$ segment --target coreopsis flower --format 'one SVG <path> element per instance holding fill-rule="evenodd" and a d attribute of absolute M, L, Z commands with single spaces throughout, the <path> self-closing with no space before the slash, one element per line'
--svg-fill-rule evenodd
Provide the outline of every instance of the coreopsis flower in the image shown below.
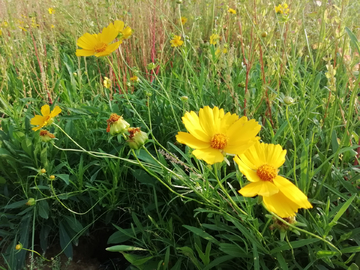
<path fill-rule="evenodd" d="M 35 17 L 34 17 L 31 19 L 32 23 L 31 21 L 31 26 L 32 28 L 36 28 L 40 26 L 37 22 Z"/>
<path fill-rule="evenodd" d="M 122 116 L 117 115 L 116 113 L 112 113 L 107 121 L 108 124 L 107 129 L 106 131 L 110 133 L 113 136 L 122 133 L 126 132 L 130 125 L 127 121 L 124 120 Z"/>
<path fill-rule="evenodd" d="M 242 172 L 251 183 L 239 190 L 240 194 L 246 197 L 252 197 L 258 195 L 262 196 L 265 207 L 272 212 L 283 218 L 291 217 L 295 216 L 299 208 L 303 208 L 307 209 L 312 207 L 306 195 L 301 190 L 288 180 L 278 174 L 278 169 L 285 161 L 286 150 L 283 150 L 280 145 L 268 144 L 257 142 L 245 152 L 237 156 L 234 160 L 239 166 L 240 171 Z"/>
<path fill-rule="evenodd" d="M 39 133 L 41 141 L 46 142 L 48 142 L 55 138 L 55 135 L 45 130 L 40 130 L 40 135 Z"/>
<path fill-rule="evenodd" d="M 235 15 L 236 14 L 236 10 L 235 10 L 231 8 L 230 9 L 229 7 L 228 12 Z"/>
<path fill-rule="evenodd" d="M 181 19 L 180 20 L 182 25 L 184 25 L 186 23 L 188 19 L 185 17 L 181 17 Z"/>
<path fill-rule="evenodd" d="M 4 28 L 8 27 L 8 22 L 7 21 L 3 21 L 0 25 L 0 27 L 4 27 Z"/>
<path fill-rule="evenodd" d="M 144 145 L 148 138 L 148 134 L 142 131 L 141 131 L 139 127 L 133 128 L 132 127 L 128 129 L 129 135 L 128 143 L 131 149 L 135 149 L 136 150 L 140 148 Z"/>
<path fill-rule="evenodd" d="M 130 81 L 135 82 L 139 82 L 140 81 L 138 77 L 135 75 L 132 77 L 130 77 Z"/>
<path fill-rule="evenodd" d="M 51 24 L 51 27 L 52 29 L 55 28 L 55 25 Z"/>
<path fill-rule="evenodd" d="M 283 4 L 279 4 L 279 5 L 275 7 L 275 12 L 278 14 L 282 14 L 287 15 L 290 11 L 287 4 L 285 3 Z"/>
<path fill-rule="evenodd" d="M 122 40 L 112 43 L 111 43 L 118 35 L 118 31 L 111 22 L 107 27 L 103 28 L 102 32 L 98 34 L 92 34 L 86 33 L 81 37 L 77 41 L 77 45 L 84 49 L 76 49 L 76 56 L 90 56 L 94 55 L 97 57 L 99 57 L 108 55 L 117 49 L 122 42 Z"/>
<path fill-rule="evenodd" d="M 49 14 L 54 14 L 55 13 L 55 9 L 53 8 L 49 8 L 48 11 Z"/>
<path fill-rule="evenodd" d="M 182 45 L 183 43 L 182 39 L 181 41 L 181 36 L 174 35 L 173 39 L 169 42 L 172 44 L 171 47 L 177 47 Z"/>
<path fill-rule="evenodd" d="M 200 109 L 198 116 L 194 111 L 186 112 L 182 120 L 189 133 L 183 132 L 178 132 L 176 138 L 178 142 L 185 144 L 194 149 L 196 149 L 191 153 L 198 159 L 203 160 L 209 164 L 219 163 L 223 161 L 226 154 L 230 154 L 234 155 L 243 153 L 260 138 L 255 136 L 259 133 L 261 126 L 254 120 L 249 120 L 244 116 L 240 118 L 235 114 L 227 113 L 225 114 L 223 109 L 216 107 L 212 109 L 208 106 Z"/>
<path fill-rule="evenodd" d="M 220 38 L 220 36 L 216 34 L 212 34 L 210 37 L 210 44 L 214 45 L 217 44 L 217 43 Z"/>
<path fill-rule="evenodd" d="M 103 84 L 105 88 L 109 89 L 111 86 L 111 81 L 108 77 L 104 77 Z"/>
<path fill-rule="evenodd" d="M 120 35 L 119 39 L 129 39 L 132 34 L 132 30 L 129 26 L 125 27 L 125 25 L 123 21 L 117 20 L 115 21 L 114 22 L 114 26 L 116 30 L 117 30 Z"/>
<path fill-rule="evenodd" d="M 58 115 L 61 111 L 60 107 L 59 106 L 55 106 L 55 107 L 51 112 L 50 110 L 50 106 L 46 104 L 41 107 L 41 114 L 43 115 L 36 115 L 30 120 L 31 125 L 35 125 L 38 127 L 34 127 L 33 130 L 36 131 L 40 129 L 53 123 L 54 117 Z"/>

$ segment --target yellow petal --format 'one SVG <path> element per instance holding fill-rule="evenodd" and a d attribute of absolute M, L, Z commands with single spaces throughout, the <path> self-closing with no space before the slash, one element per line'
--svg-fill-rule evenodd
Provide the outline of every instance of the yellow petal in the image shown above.
<path fill-rule="evenodd" d="M 47 105 L 43 105 L 41 108 L 41 112 L 43 116 L 49 116 L 50 114 L 50 106 L 46 104 Z"/>
<path fill-rule="evenodd" d="M 114 21 L 114 26 L 117 31 L 120 32 L 124 29 L 124 22 L 119 20 L 115 20 L 117 21 Z"/>
<path fill-rule="evenodd" d="M 77 49 L 76 52 L 76 56 L 90 56 L 95 54 L 95 51 L 91 50 Z"/>
<path fill-rule="evenodd" d="M 39 115 L 35 115 L 30 121 L 30 124 L 33 125 L 40 126 L 44 124 L 44 121 L 45 117 Z"/>
<path fill-rule="evenodd" d="M 99 35 L 101 43 L 102 42 L 106 44 L 108 44 L 112 42 L 117 36 L 118 35 L 118 31 L 117 31 L 112 23 L 111 23 L 107 26 L 109 27 L 103 28 L 102 34 L 101 32 Z"/>
<path fill-rule="evenodd" d="M 237 144 L 234 144 L 229 138 L 229 142 L 227 145 L 224 149 L 225 152 L 231 154 L 240 155 L 244 153 L 261 138 L 259 137 L 254 137 L 253 139 L 247 140 L 243 142 L 237 142 Z"/>
<path fill-rule="evenodd" d="M 84 35 L 80 37 L 77 41 L 77 45 L 82 48 L 88 50 L 93 50 L 96 44 L 98 43 L 97 36 L 96 34 L 94 35 L 87 33 L 84 34 Z"/>
<path fill-rule="evenodd" d="M 210 135 L 205 133 L 200 124 L 199 119 L 199 118 L 195 112 L 191 111 L 189 114 L 189 112 L 185 113 L 184 117 L 182 117 L 182 120 L 186 128 L 190 134 L 191 134 L 199 140 L 206 142 L 210 142 L 211 138 L 211 136 Z"/>
<path fill-rule="evenodd" d="M 176 140 L 181 143 L 184 144 L 185 144 L 194 149 L 202 149 L 210 147 L 210 143 L 199 140 L 191 134 L 183 132 L 178 132 L 178 133 L 176 136 Z"/>
<path fill-rule="evenodd" d="M 207 134 L 211 136 L 211 137 L 217 133 L 214 126 L 214 120 L 213 111 L 209 106 L 205 106 L 205 107 L 199 110 L 199 121 L 202 128 L 205 132 Z"/>
<path fill-rule="evenodd" d="M 246 142 L 246 141 L 254 138 L 259 132 L 261 128 L 261 126 L 253 119 L 249 121 L 248 122 L 246 117 L 243 117 L 238 120 L 232 125 L 229 128 L 226 133 L 229 138 L 229 142 L 233 145 Z"/>
<path fill-rule="evenodd" d="M 58 115 L 60 113 L 61 113 L 62 110 L 61 109 L 59 106 L 55 106 L 50 115 L 50 117 L 54 117 Z"/>
<path fill-rule="evenodd" d="M 279 192 L 279 188 L 269 181 L 257 181 L 259 182 L 254 182 L 246 185 L 246 186 L 239 190 L 240 194 L 246 197 L 252 197 L 257 195 L 266 196 L 270 196 Z"/>
<path fill-rule="evenodd" d="M 233 114 L 228 113 L 224 115 L 221 122 L 221 128 L 219 129 L 224 130 L 228 130 L 231 125 L 239 119 L 238 115 L 234 114 Z"/>
<path fill-rule="evenodd" d="M 264 144 L 264 148 L 266 155 L 265 160 L 266 158 L 267 163 L 275 168 L 277 168 L 281 167 L 284 163 L 285 162 L 286 150 L 283 150 L 281 146 L 280 145 L 268 144 Z"/>
<path fill-rule="evenodd" d="M 261 181 L 261 180 L 258 175 L 257 176 L 256 170 L 254 170 L 249 167 L 241 160 L 236 156 L 234 159 L 235 162 L 237 163 L 242 174 L 244 174 L 249 181 L 252 182 L 256 182 Z"/>
<path fill-rule="evenodd" d="M 32 130 L 36 131 L 42 128 L 42 126 L 40 126 L 32 128 Z"/>
<path fill-rule="evenodd" d="M 206 162 L 211 165 L 215 163 L 218 163 L 223 161 L 224 159 L 224 157 L 222 153 L 217 149 L 216 149 L 209 147 L 210 148 L 202 149 L 198 149 L 193 151 L 192 154 L 198 159 L 204 160 Z"/>
<path fill-rule="evenodd" d="M 106 50 L 102 52 L 96 53 L 95 56 L 98 57 L 105 56 L 110 54 L 117 49 L 122 42 L 123 41 L 119 41 L 117 42 L 116 42 L 107 46 Z"/>
<path fill-rule="evenodd" d="M 281 191 L 287 198 L 295 203 L 300 207 L 298 208 L 306 208 L 304 209 L 312 208 L 312 206 L 308 200 L 307 196 L 297 187 L 291 182 L 285 178 L 280 176 L 277 176 L 273 181 L 274 183 Z"/>
<path fill-rule="evenodd" d="M 263 197 L 263 201 L 265 206 L 269 211 L 273 212 L 279 216 L 283 218 L 295 216 L 298 211 L 299 207 L 298 205 L 287 197 L 280 191 L 278 193 L 268 197 Z"/>

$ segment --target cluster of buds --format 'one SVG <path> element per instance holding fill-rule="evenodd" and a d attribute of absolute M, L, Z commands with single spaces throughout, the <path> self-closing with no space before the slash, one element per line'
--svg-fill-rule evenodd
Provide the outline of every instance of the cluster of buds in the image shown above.
<path fill-rule="evenodd" d="M 107 131 L 108 132 L 113 136 L 120 134 L 121 134 L 128 138 L 127 142 L 130 148 L 135 150 L 139 149 L 144 145 L 148 138 L 148 134 L 140 130 L 140 127 L 130 127 L 130 125 L 123 117 L 116 114 L 117 113 L 112 113 L 107 121 L 108 124 Z"/>
<path fill-rule="evenodd" d="M 328 80 L 328 88 L 333 92 L 337 91 L 336 90 L 336 80 L 335 76 L 336 74 L 336 70 L 330 62 L 327 66 L 326 64 L 327 72 L 326 71 L 325 75 Z"/>

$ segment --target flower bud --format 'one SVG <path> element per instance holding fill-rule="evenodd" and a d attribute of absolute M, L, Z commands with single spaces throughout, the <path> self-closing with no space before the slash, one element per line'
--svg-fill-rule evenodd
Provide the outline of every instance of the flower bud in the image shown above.
<path fill-rule="evenodd" d="M 40 171 L 42 174 L 46 173 L 46 170 L 45 169 L 41 169 Z"/>
<path fill-rule="evenodd" d="M 15 248 L 17 250 L 21 250 L 23 246 L 21 243 L 20 243 L 16 245 Z"/>
<path fill-rule="evenodd" d="M 265 31 L 264 32 L 263 31 L 261 35 L 264 39 L 267 35 L 267 32 Z"/>
<path fill-rule="evenodd" d="M 188 100 L 188 96 L 183 96 L 181 97 L 180 98 L 182 102 L 187 102 Z"/>
<path fill-rule="evenodd" d="M 149 71 L 154 69 L 158 66 L 154 63 L 149 63 L 147 66 L 147 68 Z"/>
<path fill-rule="evenodd" d="M 55 138 L 55 136 L 51 133 L 45 130 L 40 130 L 40 135 L 39 133 L 41 141 L 46 142 L 48 142 Z M 52 121 L 54 120 L 52 119 L 51 119 Z"/>
<path fill-rule="evenodd" d="M 106 131 L 111 133 L 110 134 L 113 136 L 116 135 L 120 133 L 124 133 L 130 126 L 130 124 L 126 121 L 124 120 L 122 116 L 117 115 L 116 113 L 112 113 L 107 121 L 108 124 L 107 129 Z"/>
<path fill-rule="evenodd" d="M 294 99 L 292 97 L 288 96 L 285 96 L 287 97 L 283 97 L 285 98 L 283 99 L 285 104 L 288 105 L 290 105 L 294 103 Z"/>
<path fill-rule="evenodd" d="M 111 86 L 111 80 L 109 78 L 105 77 L 104 76 L 103 84 L 105 88 L 109 89 Z"/>
<path fill-rule="evenodd" d="M 131 149 L 135 149 L 136 150 L 140 148 L 144 145 L 148 138 L 148 136 L 146 132 L 141 131 L 139 127 L 135 128 L 129 128 L 128 131 L 130 133 L 128 143 Z"/>
<path fill-rule="evenodd" d="M 55 176 L 53 175 L 51 175 L 49 176 L 50 180 L 55 180 Z"/>
<path fill-rule="evenodd" d="M 36 200 L 33 198 L 29 198 L 27 202 L 26 203 L 27 206 L 32 206 L 36 204 Z"/>

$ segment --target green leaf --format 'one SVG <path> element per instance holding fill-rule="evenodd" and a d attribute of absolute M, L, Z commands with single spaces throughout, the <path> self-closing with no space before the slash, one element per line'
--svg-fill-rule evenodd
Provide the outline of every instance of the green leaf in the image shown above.
<path fill-rule="evenodd" d="M 45 219 L 48 219 L 49 215 L 49 206 L 46 200 L 42 200 L 37 203 L 38 208 L 38 212 L 41 217 Z"/>
<path fill-rule="evenodd" d="M 356 48 L 358 53 L 360 54 L 360 47 L 359 42 L 356 37 L 348 27 L 345 27 L 345 29 L 349 36 L 352 43 L 351 44 L 352 46 Z"/>
<path fill-rule="evenodd" d="M 287 243 L 288 242 L 283 242 L 280 246 L 271 250 L 271 254 L 275 254 L 281 251 L 285 250 L 289 250 L 298 248 L 302 247 L 306 245 L 312 244 L 318 241 L 320 241 L 320 239 L 316 238 L 312 238 L 308 239 L 304 239 Z"/>
<path fill-rule="evenodd" d="M 145 249 L 137 247 L 125 245 L 117 245 L 115 246 L 114 246 L 106 248 L 107 251 L 114 252 L 133 251 L 147 251 L 147 249 Z"/>
<path fill-rule="evenodd" d="M 320 250 L 316 252 L 316 257 L 321 259 L 324 258 L 330 258 L 340 253 L 336 252 L 337 251 Z"/>
<path fill-rule="evenodd" d="M 234 258 L 236 258 L 236 257 L 229 255 L 224 255 L 226 256 L 217 257 L 216 259 L 212 260 L 210 264 L 206 266 L 203 270 L 209 270 L 223 263 L 224 262 L 228 261 Z M 217 268 L 220 269 L 222 268 Z"/>
<path fill-rule="evenodd" d="M 124 253 L 122 252 L 123 255 L 127 261 L 131 263 L 131 264 L 136 266 L 140 266 L 144 264 L 148 261 L 152 259 L 153 257 L 154 256 L 144 257 L 139 255 L 131 254 Z"/>
<path fill-rule="evenodd" d="M 69 175 L 67 174 L 55 174 L 55 176 L 63 180 L 66 184 L 67 186 L 69 183 Z"/>
<path fill-rule="evenodd" d="M 219 244 L 219 241 L 217 240 L 212 236 L 204 231 L 198 228 L 192 226 L 184 225 L 182 226 L 184 227 L 192 232 L 197 235 L 203 238 L 208 241 L 210 241 L 214 243 Z"/>
<path fill-rule="evenodd" d="M 339 250 L 343 253 L 353 253 L 360 252 L 360 246 L 351 246 L 353 247 L 349 247 Z"/>
<path fill-rule="evenodd" d="M 6 209 L 12 209 L 19 208 L 26 205 L 26 204 L 28 200 L 26 199 L 27 200 L 22 200 L 17 202 L 11 203 L 13 204 L 6 205 L 2 208 Z"/>

